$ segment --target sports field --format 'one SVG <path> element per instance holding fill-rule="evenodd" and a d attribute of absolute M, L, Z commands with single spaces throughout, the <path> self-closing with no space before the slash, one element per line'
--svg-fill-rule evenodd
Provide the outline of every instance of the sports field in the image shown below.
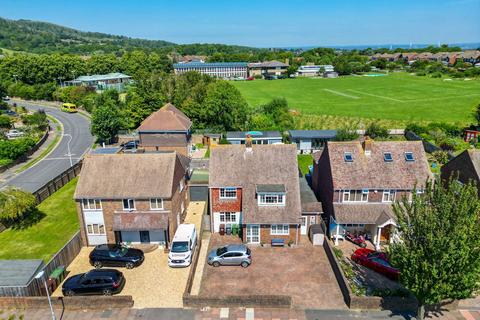
<path fill-rule="evenodd" d="M 257 106 L 270 100 L 275 97 L 285 97 L 288 101 L 290 108 L 300 112 L 304 119 L 311 115 L 322 115 L 358 118 L 381 119 L 405 122 L 410 121 L 436 121 L 468 123 L 472 120 L 472 112 L 480 102 L 480 80 L 454 80 L 437 79 L 412 75 L 405 73 L 394 73 L 384 76 L 375 77 L 359 76 L 351 76 L 334 79 L 312 78 L 303 78 L 279 80 L 270 80 L 238 81 L 233 83 L 252 106 Z"/>

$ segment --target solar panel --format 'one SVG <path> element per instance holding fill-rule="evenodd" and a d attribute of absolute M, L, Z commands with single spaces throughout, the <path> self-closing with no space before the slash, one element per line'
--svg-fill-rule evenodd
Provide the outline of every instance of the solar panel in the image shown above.
<path fill-rule="evenodd" d="M 392 154 L 389 152 L 385 152 L 384 155 L 384 161 L 387 162 L 392 162 L 393 160 Z"/>
<path fill-rule="evenodd" d="M 415 160 L 412 152 L 405 152 L 405 157 L 406 161 L 413 161 Z"/>
<path fill-rule="evenodd" d="M 344 154 L 344 158 L 345 162 L 353 162 L 353 157 L 351 153 L 349 152 L 345 152 Z"/>

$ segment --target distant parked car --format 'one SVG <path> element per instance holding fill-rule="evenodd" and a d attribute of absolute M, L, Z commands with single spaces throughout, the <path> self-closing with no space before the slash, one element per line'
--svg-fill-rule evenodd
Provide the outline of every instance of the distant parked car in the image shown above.
<path fill-rule="evenodd" d="M 252 76 L 248 77 L 246 80 L 248 81 L 252 81 L 256 79 Z"/>
<path fill-rule="evenodd" d="M 120 293 L 124 286 L 126 281 L 122 272 L 114 269 L 104 269 L 102 270 L 92 270 L 86 273 L 78 274 L 67 279 L 62 286 L 62 292 L 64 296 L 83 295 L 110 295 Z"/>
<path fill-rule="evenodd" d="M 3 98 L 4 101 L 9 101 L 10 99 L 10 97 L 8 96 L 6 96 L 4 97 Z"/>
<path fill-rule="evenodd" d="M 18 115 L 15 111 L 11 110 L 5 110 L 4 113 L 9 116 L 16 116 Z"/>
<path fill-rule="evenodd" d="M 104 266 L 111 267 L 111 266 L 122 267 L 129 269 L 133 268 L 140 265 L 144 260 L 144 254 L 141 250 L 132 248 L 128 248 L 124 246 L 118 245 L 97 245 L 92 251 L 89 256 L 91 266 L 92 265 L 98 269 Z"/>
<path fill-rule="evenodd" d="M 129 141 L 121 145 L 123 147 L 123 151 L 125 152 L 129 152 L 133 153 L 136 152 L 139 142 L 139 140 L 131 140 L 133 141 Z"/>
<path fill-rule="evenodd" d="M 14 129 L 12 129 L 8 131 L 6 135 L 8 139 L 14 139 L 20 137 L 22 137 L 24 134 L 24 132 Z"/>
<path fill-rule="evenodd" d="M 251 250 L 242 244 L 238 245 L 229 245 L 212 250 L 208 255 L 207 262 L 210 265 L 217 267 L 221 265 L 240 265 L 245 268 L 249 266 L 252 262 Z"/>
<path fill-rule="evenodd" d="M 369 249 L 364 248 L 360 248 L 355 251 L 351 256 L 352 260 L 359 264 L 364 266 L 377 272 L 393 280 L 399 280 L 400 271 L 392 266 L 391 265 L 385 253 L 379 252 Z"/>

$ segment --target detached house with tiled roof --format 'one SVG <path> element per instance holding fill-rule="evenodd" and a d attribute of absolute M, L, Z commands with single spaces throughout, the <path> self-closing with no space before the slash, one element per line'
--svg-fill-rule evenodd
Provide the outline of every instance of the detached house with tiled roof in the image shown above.
<path fill-rule="evenodd" d="M 392 203 L 404 197 L 410 198 L 415 190 L 422 190 L 425 186 L 426 181 L 433 178 L 421 141 L 399 141 L 377 142 L 367 138 L 364 142 L 357 141 L 345 142 L 328 142 L 320 156 L 316 153 L 312 182 L 315 193 L 322 203 L 326 217 L 329 221 L 329 227 L 330 235 L 336 239 L 346 230 L 353 232 L 364 232 L 370 235 L 373 243 L 377 248 L 382 243 L 389 243 L 392 239 L 395 223 L 392 207 Z"/>
<path fill-rule="evenodd" d="M 189 159 L 181 154 L 172 151 L 164 153 L 128 154 L 109 154 L 87 155 L 84 159 L 81 173 L 74 196 L 80 223 L 80 232 L 83 243 L 90 246 L 107 243 L 154 243 L 167 246 L 173 237 L 177 227 L 184 220 L 189 201 L 186 182 Z"/>
<path fill-rule="evenodd" d="M 464 151 L 444 165 L 441 169 L 441 176 L 442 180 L 454 179 L 459 182 L 463 184 L 467 184 L 471 182 L 475 183 L 477 187 L 479 196 L 480 196 L 480 151 L 476 149 L 469 149 Z"/>
<path fill-rule="evenodd" d="M 149 116 L 141 123 L 137 130 L 139 137 L 139 147 L 148 152 L 157 151 L 176 151 L 184 155 L 189 155 L 191 149 L 191 131 L 192 121 L 186 115 L 171 104 L 169 102 L 160 109 Z"/>
<path fill-rule="evenodd" d="M 217 233 L 224 229 L 238 225 L 242 230 L 243 242 L 251 244 L 295 244 L 299 242 L 301 234 L 307 234 L 307 223 L 316 223 L 321 211 L 321 206 L 315 198 L 307 195 L 301 196 L 296 146 L 291 144 L 267 145 L 254 145 L 250 140 L 244 145 L 220 145 L 212 149 L 209 167 L 210 171 L 209 184 L 211 220 L 212 231 Z"/>

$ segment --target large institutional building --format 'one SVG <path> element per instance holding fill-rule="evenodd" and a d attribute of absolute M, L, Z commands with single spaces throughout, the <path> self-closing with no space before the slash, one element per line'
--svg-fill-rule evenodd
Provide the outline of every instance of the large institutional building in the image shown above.
<path fill-rule="evenodd" d="M 203 74 L 206 74 L 213 77 L 225 79 L 240 78 L 248 78 L 248 66 L 246 62 L 234 62 L 214 63 L 192 62 L 188 62 L 186 63 L 177 63 L 173 65 L 174 70 L 175 74 L 182 74 L 189 71 L 196 71 Z"/>

